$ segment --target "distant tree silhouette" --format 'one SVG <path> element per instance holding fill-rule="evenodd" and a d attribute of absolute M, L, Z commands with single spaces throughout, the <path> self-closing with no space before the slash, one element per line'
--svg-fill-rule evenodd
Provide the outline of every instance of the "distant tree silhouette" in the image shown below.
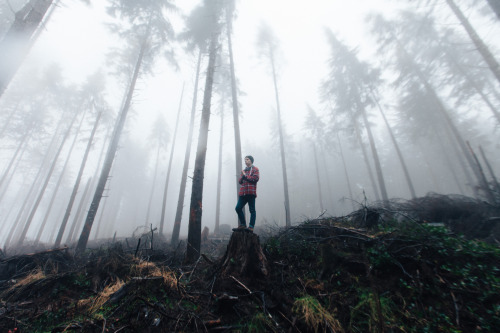
<path fill-rule="evenodd" d="M 112 0 L 108 10 L 111 15 L 119 14 L 121 18 L 127 21 L 127 28 L 112 26 L 113 30 L 119 34 L 127 37 L 129 41 L 133 60 L 124 62 L 125 66 L 134 64 L 127 91 L 125 100 L 118 116 L 94 195 L 76 249 L 76 253 L 81 253 L 85 250 L 92 227 L 117 149 L 120 138 L 131 103 L 136 83 L 140 73 L 150 71 L 155 57 L 163 50 L 174 34 L 172 24 L 162 15 L 166 11 L 175 10 L 175 6 L 168 0 L 138 1 Z"/>
<path fill-rule="evenodd" d="M 285 223 L 287 227 L 291 225 L 290 208 L 286 159 L 285 148 L 284 144 L 281 111 L 277 81 L 277 77 L 275 59 L 278 46 L 278 41 L 270 27 L 266 24 L 262 23 L 259 29 L 257 41 L 259 49 L 260 55 L 266 59 L 269 63 L 271 68 L 275 94 L 279 136 L 283 180 L 285 213 Z"/>

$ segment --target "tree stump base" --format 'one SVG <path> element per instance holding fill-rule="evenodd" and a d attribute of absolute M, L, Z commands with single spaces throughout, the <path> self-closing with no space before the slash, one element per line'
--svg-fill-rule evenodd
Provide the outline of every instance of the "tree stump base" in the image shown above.
<path fill-rule="evenodd" d="M 242 229 L 233 232 L 229 241 L 226 252 L 222 260 L 222 267 L 221 265 L 222 276 L 234 276 L 245 277 L 246 279 L 259 278 L 266 278 L 269 273 L 269 265 L 261 247 L 259 237 L 252 232 Z"/>

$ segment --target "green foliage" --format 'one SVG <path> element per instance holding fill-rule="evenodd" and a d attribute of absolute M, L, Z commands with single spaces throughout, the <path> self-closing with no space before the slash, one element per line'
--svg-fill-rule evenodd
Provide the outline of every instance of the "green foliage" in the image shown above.
<path fill-rule="evenodd" d="M 270 332 L 278 332 L 278 331 L 270 318 L 265 314 L 261 312 L 257 312 L 252 318 L 249 322 L 242 325 L 244 328 L 243 332 L 249 333 Z"/>
<path fill-rule="evenodd" d="M 351 309 L 349 327 L 354 332 L 363 332 L 367 331 L 372 332 L 378 332 L 383 331 L 385 327 L 400 328 L 396 326 L 397 321 L 395 312 L 397 308 L 390 298 L 384 296 L 380 296 L 375 292 L 365 289 L 361 289 L 359 297 L 359 302 Z"/>
<path fill-rule="evenodd" d="M 75 285 L 81 287 L 90 287 L 91 282 L 90 281 L 85 274 L 81 273 L 80 273 L 76 275 L 74 282 Z"/>

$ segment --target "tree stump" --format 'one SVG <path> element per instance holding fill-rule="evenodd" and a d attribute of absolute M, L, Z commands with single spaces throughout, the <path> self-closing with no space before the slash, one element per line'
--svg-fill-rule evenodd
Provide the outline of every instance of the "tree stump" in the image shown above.
<path fill-rule="evenodd" d="M 261 247 L 259 237 L 255 234 L 246 230 L 239 230 L 232 233 L 226 252 L 222 260 L 222 276 L 238 276 L 247 278 L 264 278 L 268 276 L 269 272 L 269 265 Z"/>

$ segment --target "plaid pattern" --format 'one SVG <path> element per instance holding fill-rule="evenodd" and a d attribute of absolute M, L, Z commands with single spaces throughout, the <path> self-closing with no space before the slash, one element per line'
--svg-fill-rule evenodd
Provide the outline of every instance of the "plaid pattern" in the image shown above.
<path fill-rule="evenodd" d="M 241 174 L 239 180 L 240 187 L 238 195 L 240 196 L 247 195 L 255 195 L 257 198 L 257 183 L 259 180 L 259 170 L 256 166 L 252 166 L 250 171 L 244 172 L 246 171 L 241 171 L 245 174 L 245 178 Z"/>

